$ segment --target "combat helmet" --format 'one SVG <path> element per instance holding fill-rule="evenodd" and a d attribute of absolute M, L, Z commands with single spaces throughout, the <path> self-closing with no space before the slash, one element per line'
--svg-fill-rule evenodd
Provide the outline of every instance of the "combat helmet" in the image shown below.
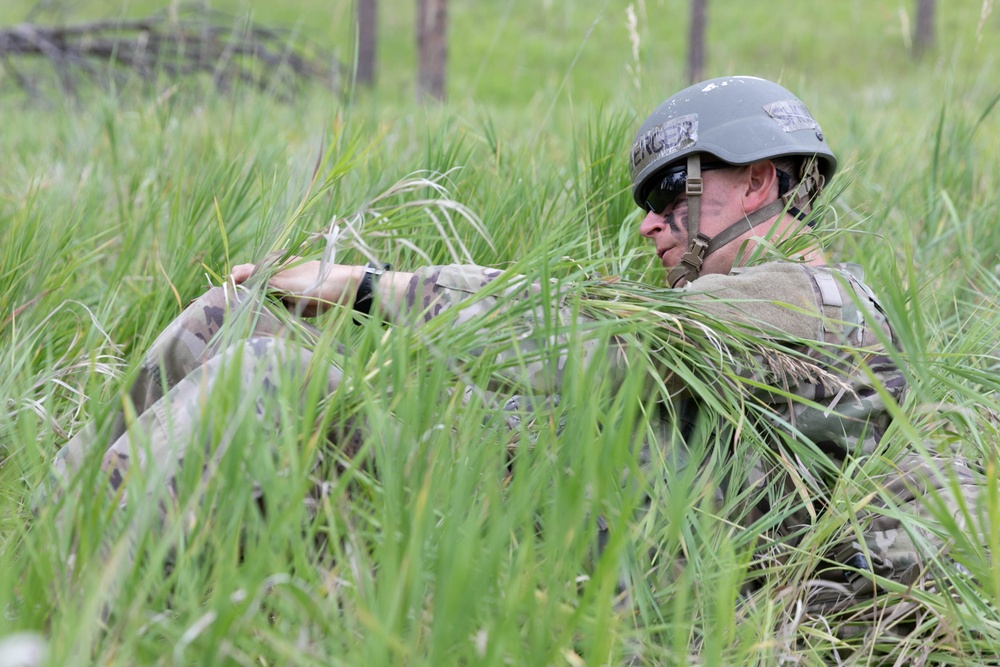
<path fill-rule="evenodd" d="M 633 198 L 640 207 L 650 211 L 650 196 L 655 190 L 681 184 L 688 197 L 688 249 L 680 265 L 669 272 L 668 281 L 672 287 L 682 279 L 690 281 L 698 276 L 704 258 L 742 234 L 749 226 L 755 226 L 786 210 L 800 217 L 804 217 L 792 204 L 813 199 L 833 175 L 837 166 L 836 158 L 827 145 L 820 126 L 797 97 L 780 85 L 758 77 L 732 76 L 708 80 L 680 91 L 659 105 L 647 118 L 637 132 L 630 154 Z M 797 188 L 790 189 L 791 175 L 778 173 L 783 183 L 779 199 L 738 221 L 710 240 L 699 232 L 699 221 L 702 165 L 711 161 L 736 166 L 787 156 L 803 157 Z"/>

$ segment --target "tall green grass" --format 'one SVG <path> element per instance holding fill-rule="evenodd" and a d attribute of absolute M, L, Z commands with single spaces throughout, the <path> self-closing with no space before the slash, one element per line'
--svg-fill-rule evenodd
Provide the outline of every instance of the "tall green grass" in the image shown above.
<path fill-rule="evenodd" d="M 692 444 L 709 458 L 705 468 L 662 459 L 650 487 L 640 484 L 640 448 L 653 407 L 641 372 L 614 390 L 602 367 L 569 363 L 561 402 L 515 424 L 471 385 L 524 393 L 481 347 L 507 344 L 511 327 L 356 327 L 347 312 L 324 315 L 318 353 L 339 363 L 349 379 L 333 397 L 286 382 L 271 405 L 284 427 L 270 430 L 245 415 L 248 388 L 224 381 L 206 400 L 217 419 L 203 425 L 207 442 L 230 442 L 208 483 L 188 474 L 179 481 L 179 501 L 163 522 L 156 511 L 156 471 L 131 479 L 126 508 L 100 491 L 96 457 L 62 495 L 48 494 L 50 461 L 67 438 L 90 422 L 105 430 L 147 346 L 180 309 L 239 263 L 302 244 L 319 256 L 332 221 L 355 225 L 363 242 L 339 246 L 337 261 L 362 262 L 368 254 L 405 269 L 426 263 L 473 261 L 563 282 L 611 275 L 661 285 L 661 271 L 637 234 L 624 155 L 643 113 L 679 85 L 680 67 L 663 65 L 680 44 L 657 38 L 684 4 L 646 1 L 639 82 L 622 74 L 631 62 L 623 7 L 574 2 L 497 7 L 510 17 L 491 24 L 487 6 L 455 5 L 455 19 L 496 28 L 455 31 L 453 50 L 486 54 L 455 62 L 453 103 L 440 108 L 411 107 L 397 69 L 375 91 L 344 101 L 310 90 L 292 107 L 248 90 L 220 98 L 193 85 L 161 97 L 133 88 L 36 106 L 14 96 L 0 98 L 0 216 L 0 556 L 0 641 L 25 631 L 42 637 L 49 664 L 672 664 L 985 663 L 996 660 L 1000 564 L 988 557 L 1000 547 L 1000 497 L 986 495 L 986 545 L 959 535 L 953 516 L 933 516 L 976 581 L 955 580 L 958 597 L 939 591 L 912 593 L 926 611 L 922 635 L 840 642 L 820 620 L 802 618 L 795 604 L 815 557 L 806 549 L 765 574 L 763 590 L 741 597 L 759 532 L 733 526 L 715 498 L 720 478 L 740 474 L 739 462 L 718 455 L 711 433 Z M 904 55 L 894 7 L 829 2 L 826 39 L 789 39 L 780 50 L 731 24 L 750 21 L 751 8 L 713 13 L 718 72 L 746 72 L 750 58 L 762 58 L 761 74 L 781 78 L 813 107 L 844 167 L 822 229 L 835 255 L 864 264 L 904 344 L 911 391 L 889 439 L 893 447 L 925 442 L 972 457 L 996 479 L 998 279 L 997 179 L 1000 149 L 991 41 L 975 42 L 979 2 L 940 8 L 946 28 L 937 58 L 912 65 Z M 363 417 L 370 431 L 356 460 L 325 447 L 317 432 L 346 417 Z M 844 482 L 806 546 L 822 544 L 851 520 L 847 508 L 866 493 Z M 544 56 L 510 49 L 508 31 L 552 40 L 553 29 L 572 36 Z M 803 35 L 815 29 L 812 14 L 780 5 L 775 10 Z M 642 324 L 610 321 L 592 335 L 646 335 Z M 597 549 L 599 516 L 610 526 L 604 551 Z M 402 179 L 433 175 L 407 191 L 392 190 Z M 470 221 L 444 200 L 456 200 L 475 215 Z M 73 568 L 66 566 L 70 534 L 76 539 Z M 528 74 L 552 61 L 539 80 Z"/>

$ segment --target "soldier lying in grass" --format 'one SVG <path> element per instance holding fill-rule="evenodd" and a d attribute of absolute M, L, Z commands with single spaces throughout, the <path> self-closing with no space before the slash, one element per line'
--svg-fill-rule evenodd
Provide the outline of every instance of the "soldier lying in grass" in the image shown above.
<path fill-rule="evenodd" d="M 732 519 L 761 532 L 762 551 L 779 564 L 803 544 L 816 520 L 831 504 L 831 482 L 851 468 L 866 498 L 842 533 L 829 543 L 814 575 L 821 584 L 803 594 L 810 609 L 832 610 L 877 593 L 879 581 L 907 585 L 923 580 L 947 545 L 908 527 L 904 517 L 929 514 L 921 499 L 930 493 L 940 504 L 936 510 L 958 515 L 974 505 L 978 477 L 965 464 L 910 452 L 893 455 L 879 478 L 857 463 L 885 456 L 882 439 L 907 386 L 898 364 L 892 327 L 857 265 L 830 264 L 819 248 L 806 245 L 799 261 L 778 261 L 742 266 L 762 237 L 772 242 L 807 236 L 813 203 L 838 166 L 819 125 L 799 99 L 777 84 L 753 77 L 730 77 L 705 82 L 679 92 L 659 106 L 640 127 L 630 152 L 634 201 L 647 212 L 638 232 L 651 241 L 668 275 L 669 287 L 691 306 L 808 360 L 821 377 L 790 373 L 748 359 L 739 371 L 761 427 L 773 434 L 768 451 L 756 452 L 743 478 L 722 481 L 720 493 L 743 494 L 745 511 Z M 338 368 L 313 362 L 313 351 L 278 334 L 282 325 L 263 308 L 251 308 L 250 336 L 238 344 L 223 344 L 219 333 L 236 304 L 245 299 L 238 290 L 215 288 L 189 306 L 154 343 L 130 392 L 135 420 L 118 419 L 107 443 L 95 443 L 93 430 L 80 433 L 56 458 L 59 471 L 75 470 L 96 446 L 105 451 L 102 467 L 117 490 L 140 452 L 140 466 L 159 468 L 169 488 L 184 456 L 177 443 L 189 443 L 205 394 L 228 361 L 238 358 L 247 382 L 267 382 L 279 370 L 334 393 L 346 380 Z M 537 285 L 495 290 L 495 281 L 509 278 L 503 271 L 475 266 L 429 266 L 409 272 L 299 260 L 270 275 L 268 287 L 299 313 L 310 317 L 334 305 L 352 308 L 398 326 L 422 327 L 448 313 L 454 323 L 484 320 L 537 292 Z M 564 360 L 546 364 L 543 355 L 521 366 L 522 381 L 540 392 L 559 394 Z M 584 362 L 602 358 L 616 383 L 627 376 L 628 345 L 614 338 L 608 345 L 584 344 Z M 674 396 L 672 409 L 662 411 L 663 420 L 686 419 L 685 433 L 697 424 L 701 398 L 685 393 L 678 377 L 663 377 Z M 246 263 L 233 269 L 231 280 L 238 287 L 250 281 L 260 268 Z M 340 437 L 358 443 L 363 436 L 350 425 L 340 425 Z M 588 316 L 557 308 L 560 321 L 586 322 Z M 538 341 L 526 341 L 507 353 L 524 357 Z M 729 425 L 717 425 L 734 439 L 740 434 Z M 664 424 L 659 433 L 676 433 L 677 424 Z M 683 446 L 666 436 L 662 449 Z"/>

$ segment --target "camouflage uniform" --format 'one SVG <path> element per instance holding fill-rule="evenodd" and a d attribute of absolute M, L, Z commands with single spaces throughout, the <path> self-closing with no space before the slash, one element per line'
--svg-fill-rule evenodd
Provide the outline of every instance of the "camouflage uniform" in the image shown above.
<path fill-rule="evenodd" d="M 241 387 L 257 388 L 266 395 L 281 383 L 292 382 L 304 388 L 316 372 L 325 375 L 326 390 L 333 393 L 342 379 L 341 371 L 324 360 L 315 358 L 309 346 L 293 342 L 278 319 L 263 304 L 244 298 L 241 290 L 218 286 L 191 303 L 157 338 L 146 355 L 128 393 L 128 404 L 138 417 L 128 426 L 124 411 L 114 417 L 101 465 L 114 491 L 118 490 L 127 474 L 134 455 L 142 468 L 152 467 L 160 473 L 172 500 L 176 501 L 175 475 L 185 456 L 183 449 L 199 434 L 206 401 L 217 381 L 228 373 L 239 373 Z M 99 445 L 95 426 L 91 424 L 82 430 L 57 454 L 54 465 L 56 475 L 64 481 L 84 464 L 85 456 Z M 319 334 L 311 326 L 300 322 L 299 337 Z M 250 404 L 260 419 L 267 417 L 261 403 L 252 400 Z M 216 452 L 221 454 L 227 443 L 216 443 Z M 233 341 L 234 328 L 246 334 Z"/>
<path fill-rule="evenodd" d="M 752 500 L 741 520 L 748 526 L 768 516 L 778 504 L 791 509 L 771 531 L 776 559 L 782 559 L 798 544 L 822 507 L 798 501 L 804 484 L 820 505 L 829 500 L 830 472 L 844 470 L 847 462 L 881 457 L 880 441 L 891 420 L 887 405 L 902 400 L 906 380 L 882 342 L 897 345 L 892 329 L 856 265 L 815 267 L 785 262 L 773 262 L 723 275 L 706 275 L 689 284 L 682 292 L 706 312 L 774 340 L 816 341 L 816 345 L 799 347 L 834 379 L 834 383 L 791 379 L 759 370 L 751 371 L 758 386 L 772 386 L 776 391 L 756 391 L 777 431 L 810 445 L 824 460 L 818 469 L 788 450 L 784 439 L 775 437 L 771 453 L 751 462 L 749 478 L 733 482 Z M 217 287 L 193 303 L 154 343 L 128 396 L 139 417 L 127 431 L 122 417 L 118 418 L 101 465 L 116 489 L 129 468 L 134 432 L 150 440 L 147 454 L 164 472 L 168 487 L 184 453 L 176 448 L 190 441 L 190 415 L 199 413 L 202 399 L 228 358 L 240 357 L 244 383 L 268 383 L 282 367 L 284 381 L 306 381 L 310 373 L 325 373 L 329 392 L 340 384 L 341 372 L 283 336 L 279 322 L 263 308 Z M 821 575 L 838 585 L 817 603 L 832 604 L 873 588 L 867 570 L 901 581 L 910 581 L 923 572 L 924 557 L 897 513 L 880 513 L 886 503 L 910 515 L 927 514 L 920 497 L 957 482 L 957 493 L 941 494 L 953 515 L 965 500 L 971 507 L 979 478 L 959 460 L 935 463 L 915 453 L 888 460 L 881 477 L 859 480 L 863 495 L 876 491 L 856 514 L 860 531 L 847 528 L 833 546 Z M 392 321 L 418 327 L 449 309 L 457 309 L 455 324 L 483 319 L 485 329 L 491 316 L 533 289 L 524 283 L 467 302 L 502 273 L 478 266 L 442 266 L 417 269 L 402 302 L 380 304 Z M 521 379 L 539 392 L 559 393 L 563 358 L 555 369 L 539 360 L 520 369 Z M 79 467 L 86 452 L 96 446 L 92 429 L 76 436 L 58 455 L 55 468 L 63 474 Z M 582 353 L 589 359 L 604 354 L 620 379 L 626 373 L 624 349 L 585 340 Z M 250 311 L 249 337 L 226 345 L 222 323 L 241 309 Z M 664 423 L 655 429 L 669 445 L 672 425 Z M 558 313 L 564 320 L 587 319 L 563 307 Z M 767 493 L 755 493 L 776 478 L 781 482 Z M 517 356 L 524 348 L 500 353 Z"/>
<path fill-rule="evenodd" d="M 807 593 L 809 608 L 818 611 L 832 610 L 873 593 L 875 586 L 869 572 L 908 584 L 929 573 L 931 557 L 945 552 L 947 538 L 909 525 L 903 517 L 933 518 L 934 510 L 958 519 L 959 529 L 977 530 L 962 518 L 974 511 L 982 476 L 962 459 L 910 452 L 889 458 L 879 445 L 891 421 L 889 405 L 902 402 L 907 380 L 884 343 L 899 348 L 891 326 L 872 291 L 864 283 L 860 266 L 847 264 L 817 267 L 787 262 L 773 262 L 720 275 L 704 275 L 686 286 L 683 293 L 706 313 L 773 341 L 813 341 L 812 345 L 788 342 L 787 347 L 806 355 L 831 376 L 827 380 L 803 379 L 746 365 L 751 385 L 775 387 L 776 391 L 755 390 L 756 398 L 764 402 L 775 433 L 769 451 L 749 462 L 750 474 L 728 491 L 753 499 L 739 520 L 745 525 L 767 525 L 766 517 L 782 506 L 781 521 L 769 529 L 770 557 L 785 562 L 826 507 L 832 503 L 831 490 L 841 476 L 854 475 L 852 506 L 858 508 L 855 518 L 829 546 L 815 575 L 828 582 Z M 518 299 L 524 288 L 522 284 L 468 306 L 462 302 L 498 276 L 500 272 L 472 266 L 423 268 L 412 278 L 405 304 L 386 304 L 393 317 L 419 326 L 449 308 L 462 308 L 456 322 L 490 314 L 506 300 Z M 563 358 L 555 369 L 538 361 L 527 366 L 528 380 L 535 389 L 559 391 Z M 627 373 L 625 351 L 615 346 L 584 345 L 584 355 L 607 355 L 613 381 Z M 663 419 L 675 419 L 690 411 L 691 398 L 681 394 L 677 409 L 662 411 Z M 657 430 L 663 447 L 676 447 L 673 424 L 661 423 Z M 564 322 L 580 317 L 567 308 L 560 311 Z M 810 445 L 790 451 L 785 438 Z M 803 461 L 801 451 L 813 451 L 814 459 Z M 804 489 L 810 496 L 809 502 L 801 502 Z M 765 490 L 776 479 L 777 489 Z"/>

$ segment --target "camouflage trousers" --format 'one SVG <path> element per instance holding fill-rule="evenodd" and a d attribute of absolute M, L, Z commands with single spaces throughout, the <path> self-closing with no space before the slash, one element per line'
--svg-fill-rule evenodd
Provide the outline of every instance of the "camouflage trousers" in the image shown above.
<path fill-rule="evenodd" d="M 839 502 L 829 497 L 826 509 L 815 506 L 812 520 L 807 511 L 793 510 L 783 524 L 761 541 L 757 561 L 762 570 L 788 573 L 788 585 L 780 588 L 780 593 L 796 603 L 789 606 L 799 614 L 796 622 L 815 622 L 819 628 L 832 628 L 841 639 L 869 634 L 905 636 L 919 628 L 936 613 L 926 600 L 953 589 L 956 579 L 962 579 L 961 589 L 973 584 L 973 574 L 963 563 L 983 565 L 983 548 L 990 543 L 991 528 L 985 501 L 986 478 L 978 468 L 960 456 L 910 452 L 893 459 L 883 458 L 857 462 L 853 470 L 845 464 Z M 784 476 L 781 472 L 758 463 L 751 476 L 758 484 Z M 745 519 L 745 525 L 760 524 L 762 514 L 754 508 Z M 752 596 L 753 582 L 744 590 Z"/>
<path fill-rule="evenodd" d="M 197 439 L 208 409 L 208 400 L 220 381 L 240 383 L 249 400 L 237 409 L 257 412 L 256 418 L 274 421 L 258 406 L 263 397 L 285 385 L 283 396 L 298 394 L 304 401 L 306 387 L 319 381 L 328 395 L 341 384 L 342 372 L 313 351 L 303 338 L 318 338 L 319 331 L 299 321 L 293 333 L 259 300 L 248 296 L 239 288 L 215 287 L 191 303 L 158 337 L 147 352 L 124 402 L 123 409 L 114 416 L 109 435 L 100 436 L 93 424 L 80 431 L 57 454 L 54 465 L 56 477 L 66 483 L 96 449 L 104 450 L 100 469 L 116 493 L 132 466 L 155 470 L 171 496 L 176 494 L 174 478 L 191 443 Z"/>

